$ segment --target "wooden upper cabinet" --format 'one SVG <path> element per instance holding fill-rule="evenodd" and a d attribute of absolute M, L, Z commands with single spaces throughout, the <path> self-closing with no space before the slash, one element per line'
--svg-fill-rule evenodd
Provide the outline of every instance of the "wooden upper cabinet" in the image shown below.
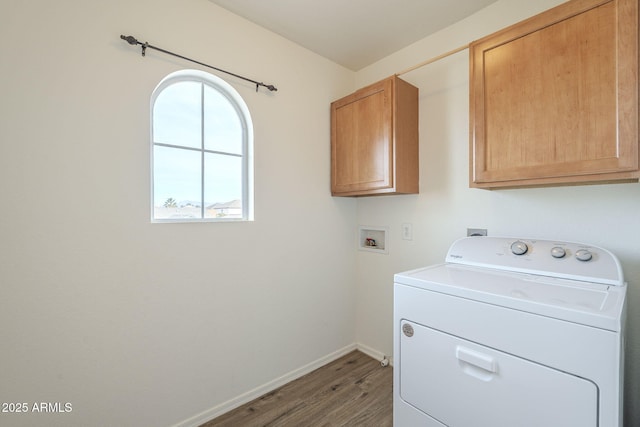
<path fill-rule="evenodd" d="M 418 89 L 395 76 L 361 89 L 331 104 L 331 193 L 336 196 L 358 196 L 400 193 L 409 194 L 418 192 Z"/>
<path fill-rule="evenodd" d="M 638 0 L 573 0 L 470 44 L 470 186 L 482 188 L 512 187 L 638 180 L 639 174 L 638 128 Z"/>

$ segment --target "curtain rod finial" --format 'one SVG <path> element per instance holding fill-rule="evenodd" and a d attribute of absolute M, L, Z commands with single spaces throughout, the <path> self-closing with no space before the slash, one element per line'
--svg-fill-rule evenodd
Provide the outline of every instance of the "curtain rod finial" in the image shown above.
<path fill-rule="evenodd" d="M 131 45 L 135 45 L 139 43 L 136 38 L 135 38 L 132 36 L 127 36 L 121 35 L 120 38 L 126 41 Z"/>
<path fill-rule="evenodd" d="M 255 82 L 256 86 L 256 92 L 258 92 L 259 87 L 262 86 L 266 88 L 271 91 L 277 91 L 278 89 L 273 85 L 269 85 L 265 84 L 262 82 Z"/>

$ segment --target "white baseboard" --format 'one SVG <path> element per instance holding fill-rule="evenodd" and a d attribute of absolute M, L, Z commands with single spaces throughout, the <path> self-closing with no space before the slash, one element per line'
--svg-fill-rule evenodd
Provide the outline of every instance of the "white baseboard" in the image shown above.
<path fill-rule="evenodd" d="M 196 427 L 242 405 L 249 402 L 290 382 L 345 355 L 354 350 L 358 349 L 364 353 L 376 358 L 372 353 L 377 354 L 383 354 L 364 346 L 354 343 L 325 356 L 256 388 L 202 412 L 171 427 Z"/>
<path fill-rule="evenodd" d="M 360 351 L 377 360 L 381 361 L 386 358 L 389 360 L 389 364 L 393 367 L 393 359 L 392 355 L 388 355 L 383 353 L 364 344 L 360 343 L 356 343 L 356 349 Z"/>

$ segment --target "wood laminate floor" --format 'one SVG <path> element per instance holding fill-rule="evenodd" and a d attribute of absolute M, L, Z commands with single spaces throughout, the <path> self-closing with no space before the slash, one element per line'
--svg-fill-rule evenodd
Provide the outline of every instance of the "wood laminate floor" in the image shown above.
<path fill-rule="evenodd" d="M 354 426 L 383 427 L 392 426 L 392 367 L 381 367 L 380 362 L 358 351 L 354 351 L 306 375 L 204 424 L 199 427 L 314 427 Z"/>

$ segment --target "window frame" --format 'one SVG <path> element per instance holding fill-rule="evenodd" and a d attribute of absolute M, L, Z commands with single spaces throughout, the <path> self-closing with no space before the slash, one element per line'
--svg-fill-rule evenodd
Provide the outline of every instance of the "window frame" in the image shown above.
<path fill-rule="evenodd" d="M 253 126 L 249 109 L 240 94 L 228 83 L 219 77 L 203 71 L 187 69 L 174 72 L 162 79 L 152 92 L 150 103 L 150 177 L 151 223 L 212 222 L 245 222 L 254 220 L 254 197 L 253 188 L 254 184 L 253 157 Z M 204 122 L 202 123 L 200 134 L 201 139 L 199 148 L 188 147 L 156 142 L 154 136 L 154 106 L 159 95 L 167 88 L 172 85 L 181 82 L 195 82 L 213 89 L 229 101 L 230 105 L 234 108 L 240 121 L 242 132 L 242 153 L 238 155 L 206 149 L 204 141 Z M 202 218 L 155 218 L 155 174 L 154 150 L 156 146 L 194 151 L 199 152 L 201 157 L 201 212 Z M 205 206 L 204 193 L 204 176 L 206 175 L 204 167 L 204 153 L 215 153 L 240 157 L 242 165 L 242 194 L 241 198 L 242 208 L 242 216 L 238 218 L 208 218 L 204 217 Z M 200 104 L 200 110 L 201 118 L 204 119 L 204 105 Z"/>

